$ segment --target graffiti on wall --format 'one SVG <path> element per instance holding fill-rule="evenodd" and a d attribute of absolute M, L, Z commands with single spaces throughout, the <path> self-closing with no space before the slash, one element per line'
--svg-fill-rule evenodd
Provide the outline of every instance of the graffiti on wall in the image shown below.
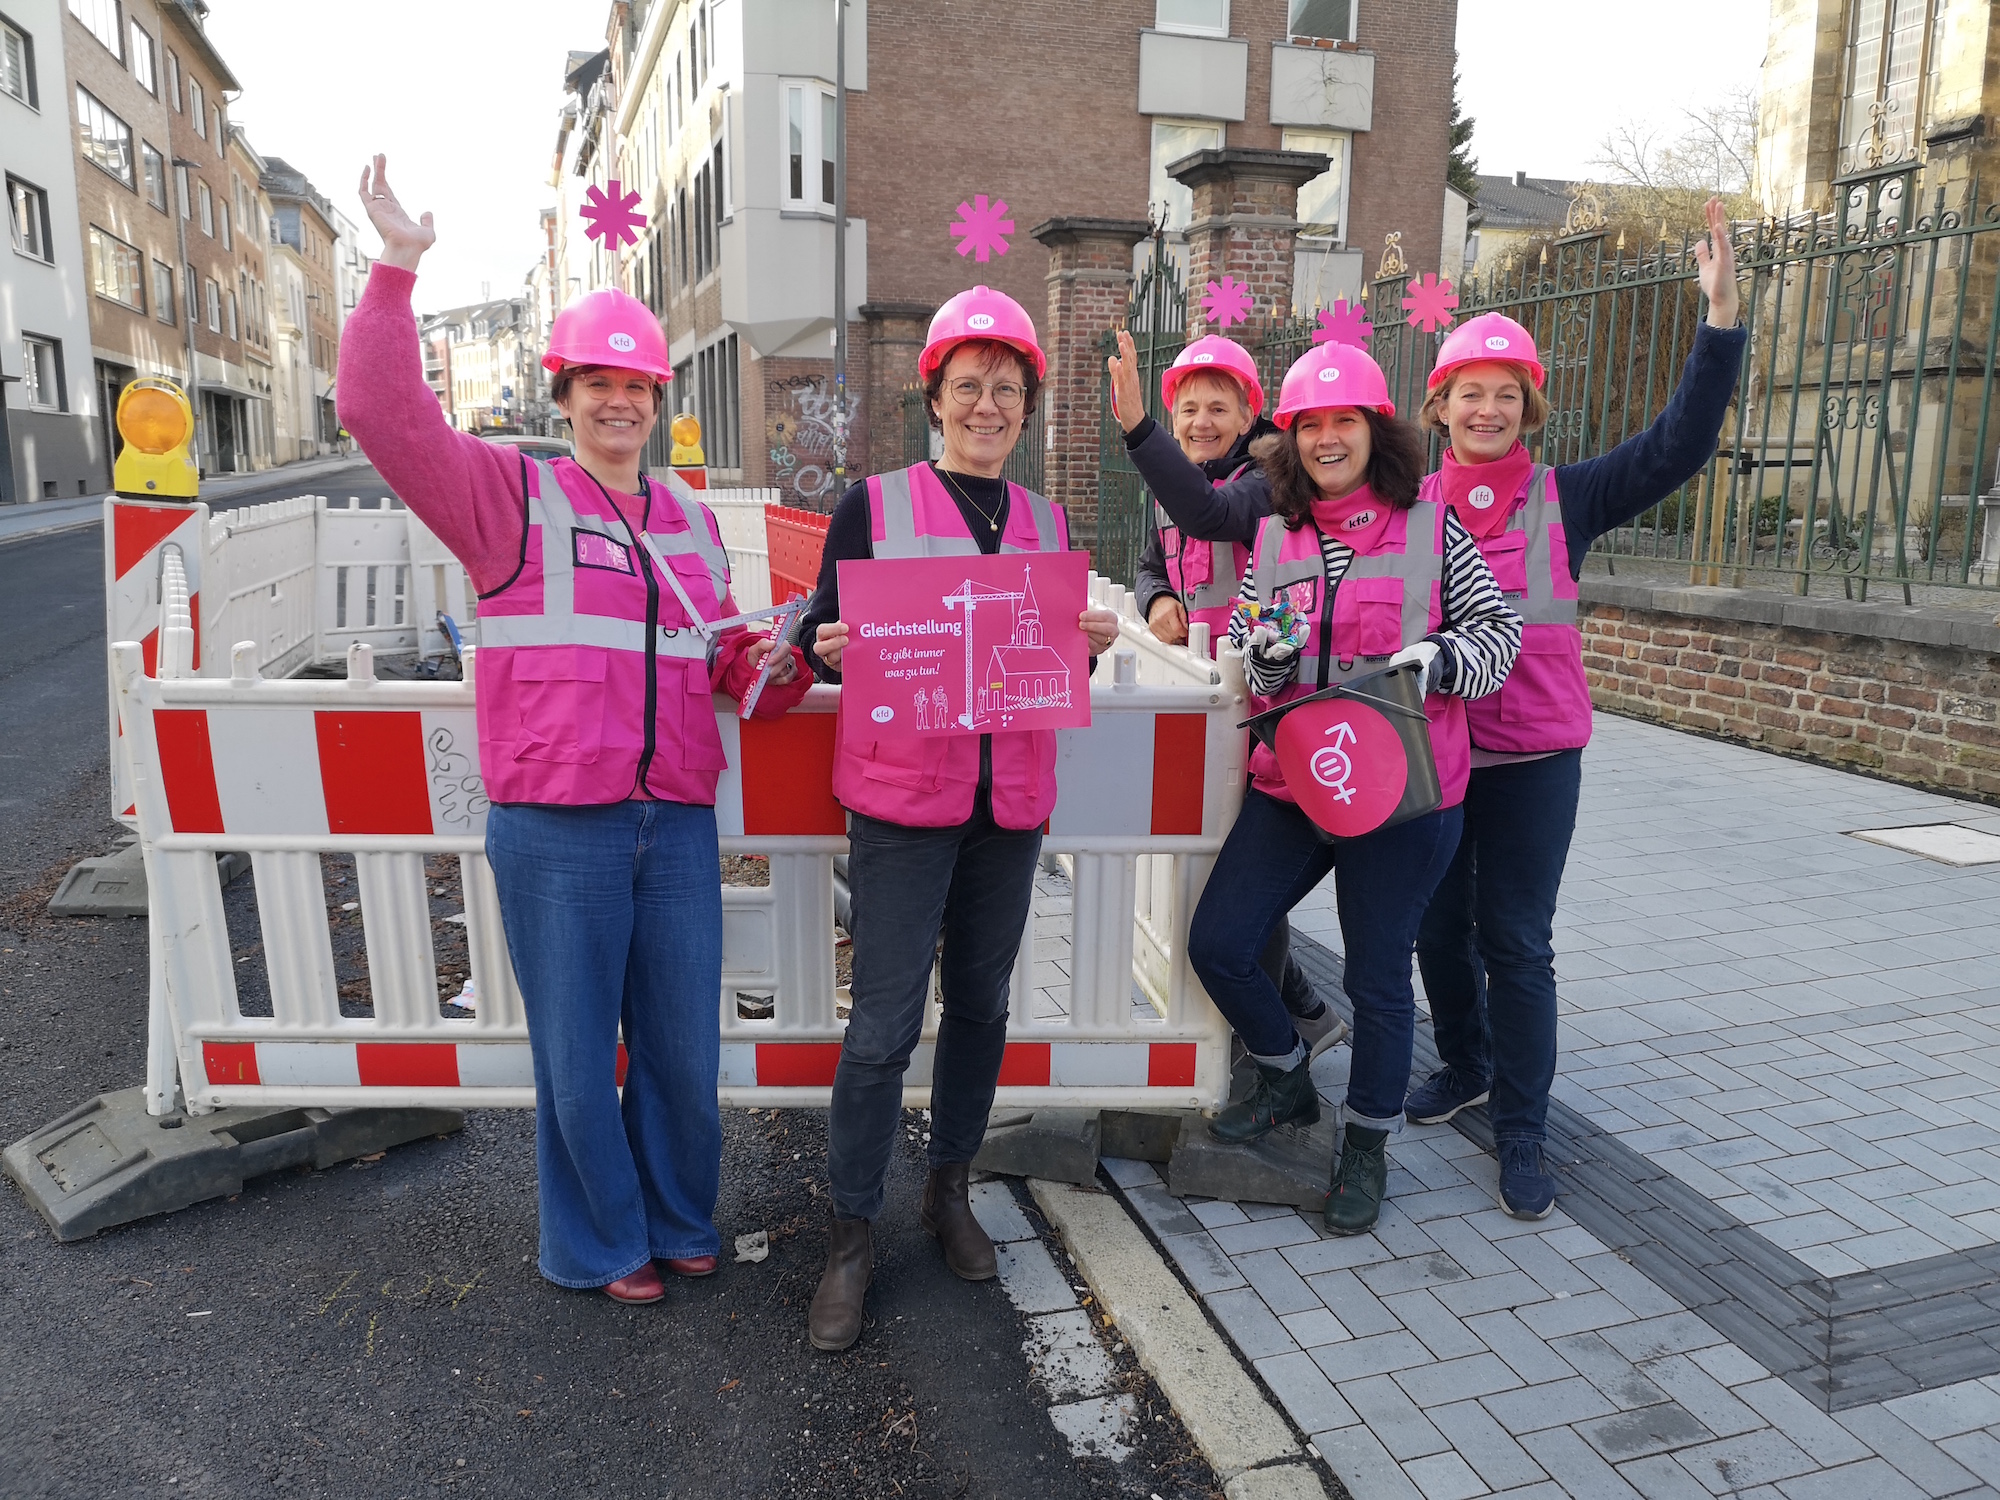
<path fill-rule="evenodd" d="M 765 407 L 771 412 L 766 424 L 773 484 L 791 490 L 803 504 L 811 505 L 829 496 L 837 482 L 836 471 L 844 466 L 847 446 L 847 418 L 840 412 L 838 397 L 827 392 L 828 380 L 820 375 L 797 375 L 768 381 Z"/>

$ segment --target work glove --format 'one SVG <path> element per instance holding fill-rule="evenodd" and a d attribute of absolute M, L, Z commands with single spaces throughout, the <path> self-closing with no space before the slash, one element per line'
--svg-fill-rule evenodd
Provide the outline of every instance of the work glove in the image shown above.
<path fill-rule="evenodd" d="M 1400 650 L 1389 659 L 1387 666 L 1392 667 L 1413 663 L 1422 669 L 1424 693 L 1429 694 L 1439 691 L 1443 676 L 1444 664 L 1442 648 L 1431 640 L 1421 640 Z"/>
<path fill-rule="evenodd" d="M 1299 646 L 1267 625 L 1261 625 L 1252 630 L 1247 642 L 1249 651 L 1261 662 L 1271 667 L 1280 667 L 1289 662 L 1297 655 Z"/>

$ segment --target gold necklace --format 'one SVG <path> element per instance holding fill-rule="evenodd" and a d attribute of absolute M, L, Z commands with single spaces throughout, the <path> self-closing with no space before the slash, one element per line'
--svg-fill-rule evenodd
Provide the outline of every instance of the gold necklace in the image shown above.
<path fill-rule="evenodd" d="M 990 531 L 998 532 L 997 511 L 989 514 L 961 488 L 952 480 L 949 471 L 940 466 L 934 465 L 934 469 L 946 482 L 955 495 L 987 521 Z M 1005 499 L 1005 492 L 1003 488 L 1003 504 Z"/>

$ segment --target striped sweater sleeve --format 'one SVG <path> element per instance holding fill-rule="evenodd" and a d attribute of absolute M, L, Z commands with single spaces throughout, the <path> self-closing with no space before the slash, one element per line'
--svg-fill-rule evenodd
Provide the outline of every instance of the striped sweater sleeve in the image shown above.
<path fill-rule="evenodd" d="M 1522 634 L 1522 620 L 1506 603 L 1493 574 L 1455 512 L 1447 511 L 1445 521 L 1446 554 L 1442 590 L 1442 627 L 1427 637 L 1441 646 L 1449 660 L 1442 689 L 1467 699 L 1483 697 L 1499 689 L 1519 656 Z"/>

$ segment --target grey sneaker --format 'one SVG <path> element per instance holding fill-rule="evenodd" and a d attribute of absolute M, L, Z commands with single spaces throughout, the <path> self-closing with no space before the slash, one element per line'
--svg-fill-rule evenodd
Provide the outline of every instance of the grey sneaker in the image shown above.
<path fill-rule="evenodd" d="M 1309 1048 L 1309 1062 L 1347 1038 L 1350 1032 L 1348 1024 L 1329 1005 L 1325 1005 L 1319 1017 L 1307 1018 L 1294 1015 L 1291 1019 L 1295 1030 Z"/>

